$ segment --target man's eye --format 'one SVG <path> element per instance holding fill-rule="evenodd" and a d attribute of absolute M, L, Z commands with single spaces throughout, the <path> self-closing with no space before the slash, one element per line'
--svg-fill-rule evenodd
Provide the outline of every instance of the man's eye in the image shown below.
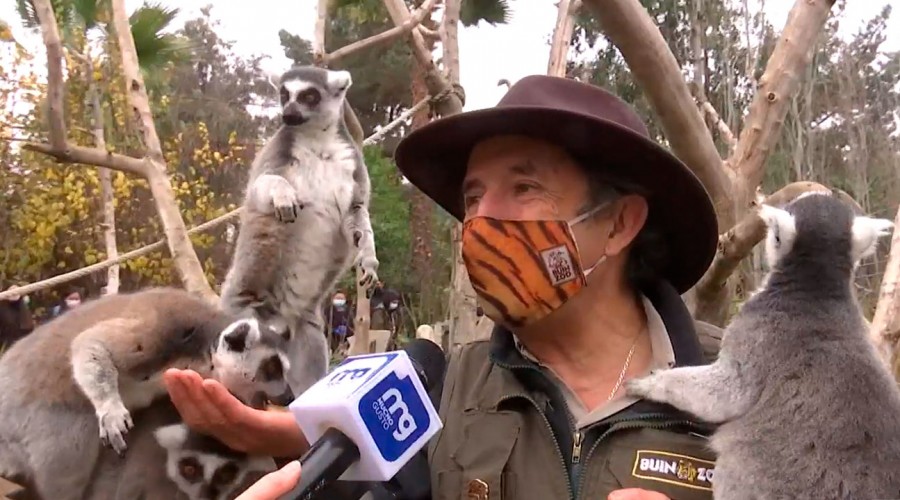
<path fill-rule="evenodd" d="M 515 185 L 514 189 L 516 194 L 525 194 L 538 188 L 532 184 L 521 183 Z"/>

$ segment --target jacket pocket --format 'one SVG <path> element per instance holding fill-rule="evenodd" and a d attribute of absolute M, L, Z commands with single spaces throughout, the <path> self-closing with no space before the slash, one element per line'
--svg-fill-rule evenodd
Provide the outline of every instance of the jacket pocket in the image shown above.
<path fill-rule="evenodd" d="M 663 493 L 673 500 L 711 500 L 715 465 L 713 454 L 706 449 L 704 440 L 686 435 L 659 431 L 645 430 L 635 439 L 626 439 L 611 446 L 608 457 L 607 467 L 616 488 L 641 488 Z"/>
<path fill-rule="evenodd" d="M 518 498 L 515 489 L 516 477 L 514 472 L 507 470 L 507 464 L 518 437 L 519 429 L 519 420 L 515 414 L 498 412 L 468 411 L 463 416 L 462 439 L 457 443 L 451 456 L 457 468 L 437 472 L 437 485 L 435 498 L 439 500 L 510 500 Z"/>

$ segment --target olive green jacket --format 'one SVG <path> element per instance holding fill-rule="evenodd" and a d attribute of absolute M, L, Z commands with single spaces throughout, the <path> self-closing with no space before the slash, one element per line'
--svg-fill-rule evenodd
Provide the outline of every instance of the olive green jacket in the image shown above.
<path fill-rule="evenodd" d="M 440 396 L 439 414 L 445 427 L 431 440 L 428 451 L 432 500 L 483 499 L 551 500 L 562 499 L 606 499 L 610 491 L 635 487 L 658 491 L 675 500 L 710 499 L 715 457 L 706 444 L 711 427 L 671 407 L 643 400 L 581 431 L 576 433 L 561 393 L 539 368 L 519 354 L 509 331 L 497 328 L 489 340 L 462 346 L 451 353 Z M 704 364 L 708 361 L 695 332 L 695 325 L 674 289 L 663 284 L 645 292 L 663 319 L 672 342 L 677 366 Z"/>

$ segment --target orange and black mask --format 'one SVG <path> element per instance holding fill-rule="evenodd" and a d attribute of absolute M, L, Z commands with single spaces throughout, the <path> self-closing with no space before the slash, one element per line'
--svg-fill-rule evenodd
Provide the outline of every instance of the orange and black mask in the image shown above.
<path fill-rule="evenodd" d="M 605 255 L 584 271 L 572 227 L 604 208 L 603 204 L 570 221 L 560 220 L 504 220 L 483 216 L 472 217 L 463 224 L 462 239 L 462 257 L 472 284 L 484 313 L 496 322 L 511 327 L 522 327 L 544 317 L 560 307 L 586 285 L 586 276 L 605 259 Z"/>

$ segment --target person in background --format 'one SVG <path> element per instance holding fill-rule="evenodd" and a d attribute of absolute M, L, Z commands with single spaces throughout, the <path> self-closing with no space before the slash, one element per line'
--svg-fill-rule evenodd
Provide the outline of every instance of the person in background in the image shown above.
<path fill-rule="evenodd" d="M 332 301 L 326 312 L 326 333 L 330 342 L 330 348 L 332 352 L 336 351 L 349 337 L 353 336 L 352 315 L 352 309 L 346 298 L 346 294 L 342 291 L 338 291 L 333 294 Z"/>
<path fill-rule="evenodd" d="M 33 316 L 30 309 L 30 298 L 26 295 L 15 295 L 0 301 L 0 352 L 2 352 L 16 341 L 30 333 L 35 327 Z M 6 290 L 10 291 L 20 288 L 16 285 L 12 285 Z"/>
<path fill-rule="evenodd" d="M 53 307 L 51 311 L 51 318 L 57 317 L 67 311 L 81 305 L 82 301 L 82 294 L 76 289 L 71 289 L 62 302 Z"/>

